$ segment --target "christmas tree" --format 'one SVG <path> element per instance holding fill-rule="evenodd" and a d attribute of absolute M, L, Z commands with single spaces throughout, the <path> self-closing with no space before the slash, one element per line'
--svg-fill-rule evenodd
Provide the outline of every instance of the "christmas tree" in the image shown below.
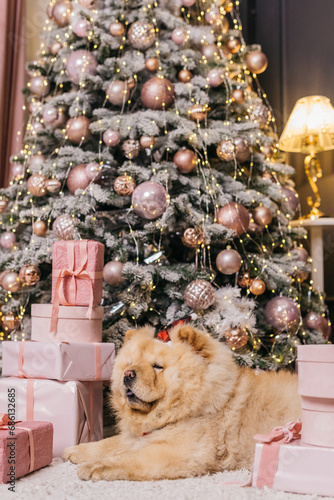
<path fill-rule="evenodd" d="M 176 320 L 191 315 L 196 325 L 229 344 L 240 364 L 273 370 L 294 363 L 297 344 L 325 342 L 330 332 L 324 300 L 308 280 L 308 254 L 303 246 L 306 236 L 304 230 L 290 226 L 299 204 L 291 179 L 293 168 L 285 164 L 279 149 L 274 116 L 257 76 L 267 68 L 267 59 L 260 46 L 247 46 L 243 37 L 238 2 L 182 0 L 182 5 L 135 0 L 52 0 L 49 4 L 39 59 L 28 65 L 29 82 L 26 91 L 30 114 L 22 150 L 13 159 L 13 176 L 9 187 L 1 190 L 1 290 L 3 338 L 29 338 L 30 303 L 51 301 L 51 250 L 54 239 L 94 239 L 106 244 L 106 264 L 104 271 L 104 338 L 121 346 L 126 330 L 149 323 L 159 329 Z"/>

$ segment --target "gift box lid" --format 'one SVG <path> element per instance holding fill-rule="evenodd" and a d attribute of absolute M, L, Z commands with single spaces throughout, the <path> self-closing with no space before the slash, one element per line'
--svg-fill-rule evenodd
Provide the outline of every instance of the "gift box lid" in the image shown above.
<path fill-rule="evenodd" d="M 86 315 L 87 313 L 88 307 L 84 306 L 59 306 L 59 310 L 58 319 L 87 319 Z M 33 317 L 51 318 L 53 304 L 32 304 L 31 309 L 31 313 Z M 91 319 L 102 319 L 104 314 L 104 306 L 97 306 L 92 309 L 92 314 Z"/>
<path fill-rule="evenodd" d="M 297 346 L 297 350 L 298 354 L 297 361 L 300 362 L 334 363 L 334 345 L 330 344 L 322 344 L 318 345 L 301 345 Z"/>

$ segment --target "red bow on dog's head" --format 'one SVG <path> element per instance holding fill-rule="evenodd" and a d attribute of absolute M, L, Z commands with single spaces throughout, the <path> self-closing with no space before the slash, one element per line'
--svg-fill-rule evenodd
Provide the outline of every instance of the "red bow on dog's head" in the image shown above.
<path fill-rule="evenodd" d="M 156 338 L 166 343 L 170 341 L 169 333 L 167 332 L 173 328 L 179 325 L 181 325 L 190 322 L 192 318 L 191 317 L 187 317 L 179 320 L 176 320 L 170 324 L 163 330 L 158 333 Z"/>

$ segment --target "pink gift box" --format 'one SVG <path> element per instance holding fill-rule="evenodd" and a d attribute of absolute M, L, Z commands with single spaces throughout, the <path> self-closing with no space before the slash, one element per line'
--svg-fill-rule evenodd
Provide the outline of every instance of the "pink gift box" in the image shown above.
<path fill-rule="evenodd" d="M 81 381 L 89 381 L 100 380 L 109 381 L 115 357 L 115 346 L 111 343 L 79 343 L 75 344 L 40 342 L 22 342 L 2 341 L 3 357 L 3 376 L 10 376 L 32 378 L 43 378 L 64 381 L 76 380 Z"/>
<path fill-rule="evenodd" d="M 256 444 L 255 455 L 252 479 L 252 486 L 256 487 L 260 485 L 286 492 L 332 496 L 334 495 L 334 477 L 333 472 L 334 454 L 334 450 L 330 448 L 323 448 L 304 445 L 298 439 L 292 443 L 284 444 L 280 446 L 273 443 L 269 445 L 265 444 Z M 261 466 L 261 456 L 265 446 L 279 446 L 278 460 L 274 460 L 270 464 L 266 459 L 266 469 L 271 471 L 270 475 L 264 475 Z"/>
<path fill-rule="evenodd" d="M 47 422 L 29 422 L 24 421 L 18 422 L 14 425 L 10 423 L 6 426 L 0 427 L 0 483 L 7 483 L 50 464 L 52 460 L 53 432 L 53 427 L 51 423 Z"/>
<path fill-rule="evenodd" d="M 0 379 L 0 413 L 8 413 L 8 389 L 13 389 L 16 412 L 15 416 L 16 420 L 29 421 L 46 421 L 52 423 L 54 429 L 53 456 L 61 456 L 66 447 L 88 442 L 101 440 L 103 436 L 103 387 L 102 382 L 82 382 L 74 381 L 62 382 L 50 380 L 34 379 L 21 379 L 12 377 Z"/>
<path fill-rule="evenodd" d="M 32 304 L 31 313 L 31 336 L 32 340 L 48 342 L 64 342 L 77 343 L 98 342 L 102 342 L 102 322 L 105 309 L 101 306 L 94 307 L 91 315 L 91 319 L 87 318 L 88 307 L 75 306 L 71 307 L 59 306 L 57 332 L 50 332 L 51 328 L 52 304 Z"/>
<path fill-rule="evenodd" d="M 299 394 L 301 394 L 302 414 L 303 427 L 302 432 L 302 442 L 309 445 L 334 447 L 334 345 L 304 345 L 298 347 L 298 364 Z"/>

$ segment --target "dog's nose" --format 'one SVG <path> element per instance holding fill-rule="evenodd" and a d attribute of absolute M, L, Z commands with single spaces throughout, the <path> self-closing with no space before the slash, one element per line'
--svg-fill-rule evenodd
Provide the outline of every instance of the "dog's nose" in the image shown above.
<path fill-rule="evenodd" d="M 128 370 L 124 372 L 124 383 L 125 385 L 129 385 L 135 380 L 136 376 L 136 372 L 133 370 Z"/>

